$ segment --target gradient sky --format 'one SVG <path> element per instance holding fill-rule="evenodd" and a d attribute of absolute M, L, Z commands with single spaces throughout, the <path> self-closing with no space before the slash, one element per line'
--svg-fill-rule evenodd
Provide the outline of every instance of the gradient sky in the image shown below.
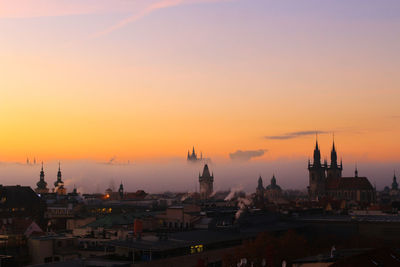
<path fill-rule="evenodd" d="M 24 161 L 26 157 L 47 161 L 62 159 L 107 161 L 114 156 L 121 161 L 135 161 L 182 157 L 193 144 L 210 157 L 229 161 L 229 154 L 238 150 L 251 151 L 265 150 L 264 155 L 251 159 L 257 161 L 307 158 L 312 152 L 315 137 L 312 131 L 319 130 L 323 157 L 328 155 L 334 131 L 339 154 L 347 163 L 375 161 L 400 162 L 400 2 L 396 0 L 291 0 L 50 0 L 0 0 L 0 161 Z"/>

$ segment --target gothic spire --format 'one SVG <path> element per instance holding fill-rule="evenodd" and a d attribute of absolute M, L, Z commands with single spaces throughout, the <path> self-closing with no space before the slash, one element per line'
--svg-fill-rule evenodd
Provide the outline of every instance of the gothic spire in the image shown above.
<path fill-rule="evenodd" d="M 331 154 L 331 167 L 336 167 L 337 165 L 337 153 L 335 148 L 335 144 L 334 137 L 333 138 L 333 142 Z"/>
<path fill-rule="evenodd" d="M 321 156 L 318 144 L 318 139 L 316 139 L 316 144 L 315 146 L 313 158 L 314 158 L 314 163 L 313 161 L 314 166 L 320 166 L 321 164 Z"/>
<path fill-rule="evenodd" d="M 60 163 L 59 161 L 59 166 L 57 176 L 57 180 L 61 181 L 62 176 L 61 172 L 61 168 Z"/>
<path fill-rule="evenodd" d="M 42 162 L 40 174 L 40 180 L 44 180 L 44 175 L 45 177 L 44 173 L 43 162 Z"/>

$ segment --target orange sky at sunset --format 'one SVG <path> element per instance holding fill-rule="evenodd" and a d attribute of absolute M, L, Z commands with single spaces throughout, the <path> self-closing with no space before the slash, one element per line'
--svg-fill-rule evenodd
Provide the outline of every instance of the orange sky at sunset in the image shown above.
<path fill-rule="evenodd" d="M 122 2 L 101 1 L 104 6 L 95 11 L 82 6 L 72 7 L 68 14 L 57 14 L 57 6 L 34 15 L 27 12 L 0 12 L 0 124 L 0 161 L 24 161 L 28 157 L 47 161 L 62 159 L 89 159 L 105 161 L 114 156 L 121 160 L 136 161 L 183 157 L 193 145 L 211 158 L 229 160 L 229 154 L 238 150 L 267 150 L 264 156 L 251 159 L 255 161 L 304 158 L 311 155 L 315 140 L 315 134 L 277 138 L 270 138 L 303 131 L 323 131 L 319 136 L 323 156 L 328 156 L 334 131 L 339 156 L 348 162 L 364 161 L 400 161 L 400 52 L 400 19 L 390 15 L 393 8 L 398 8 L 395 1 L 388 1 L 388 6 L 376 8 L 371 0 L 362 8 L 354 1 L 345 8 L 345 1 L 330 1 L 324 6 L 311 1 L 236 1 L 183 1 L 147 13 L 138 19 L 101 35 L 95 35 L 150 7 L 141 0 L 127 10 Z M 7 5 L 12 1 L 0 1 L 0 6 Z M 60 10 L 65 2 L 60 0 Z"/>

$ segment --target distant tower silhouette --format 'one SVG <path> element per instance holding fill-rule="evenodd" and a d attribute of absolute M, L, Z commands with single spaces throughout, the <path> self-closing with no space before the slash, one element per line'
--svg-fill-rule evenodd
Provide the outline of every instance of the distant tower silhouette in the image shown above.
<path fill-rule="evenodd" d="M 55 187 L 57 187 L 61 184 L 63 184 L 62 177 L 61 169 L 60 167 L 60 163 L 59 161 L 59 166 L 57 175 L 57 179 L 54 184 Z"/>
<path fill-rule="evenodd" d="M 122 180 L 118 191 L 121 201 L 123 199 L 124 195 L 124 190 L 122 182 Z"/>
<path fill-rule="evenodd" d="M 396 174 L 394 173 L 392 185 L 392 190 L 398 190 L 398 185 L 397 181 Z"/>
<path fill-rule="evenodd" d="M 309 188 L 308 186 L 309 197 L 314 200 L 319 198 L 325 194 L 325 188 L 326 176 L 325 171 L 327 167 L 326 163 L 322 165 L 321 162 L 321 155 L 318 144 L 318 140 L 316 140 L 316 143 L 313 156 L 313 162 L 311 165 L 310 160 L 308 164 L 309 176 Z"/>
<path fill-rule="evenodd" d="M 200 191 L 200 195 L 202 199 L 206 199 L 212 194 L 213 190 L 213 185 L 214 177 L 212 173 L 211 175 L 207 164 L 204 165 L 203 174 L 201 175 L 199 174 Z"/>
<path fill-rule="evenodd" d="M 60 163 L 59 161 L 59 166 L 57 175 L 57 179 L 55 183 L 54 184 L 56 193 L 60 195 L 65 195 L 66 193 L 66 188 L 64 186 L 64 182 L 62 180 L 62 176 Z"/>
<path fill-rule="evenodd" d="M 333 141 L 331 153 L 331 163 L 329 167 L 327 169 L 327 179 L 337 179 L 341 177 L 342 177 L 342 163 L 340 164 L 338 164 L 337 159 L 337 155 L 334 139 Z"/>
<path fill-rule="evenodd" d="M 263 182 L 261 175 L 260 175 L 258 179 L 258 185 L 256 189 L 256 194 L 259 195 L 263 195 L 264 193 L 265 187 L 264 189 Z"/>
<path fill-rule="evenodd" d="M 195 148 L 193 147 L 191 155 L 189 151 L 188 150 L 187 157 L 187 161 L 190 162 L 196 162 L 200 160 L 202 160 L 203 157 L 201 152 L 201 157 L 199 158 L 197 157 L 197 153 L 195 152 Z"/>
<path fill-rule="evenodd" d="M 49 189 L 47 188 L 47 184 L 44 179 L 45 176 L 43 166 L 43 161 L 42 164 L 40 174 L 40 179 L 38 183 L 37 181 L 37 188 L 35 190 L 36 193 L 40 194 L 44 194 L 49 192 Z"/>

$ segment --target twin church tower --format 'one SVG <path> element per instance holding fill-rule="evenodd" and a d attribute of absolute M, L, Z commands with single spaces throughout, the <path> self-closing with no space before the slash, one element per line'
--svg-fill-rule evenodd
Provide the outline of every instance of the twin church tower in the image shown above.
<path fill-rule="evenodd" d="M 54 184 L 54 192 L 61 195 L 65 195 L 66 193 L 66 188 L 64 187 L 64 183 L 62 180 L 62 176 L 60 162 L 59 165 L 57 174 L 57 178 Z M 40 194 L 44 194 L 49 193 L 49 190 L 47 186 L 47 182 L 45 182 L 44 178 L 45 176 L 43 166 L 43 161 L 40 173 L 40 179 L 38 183 L 37 181 L 37 187 L 35 190 L 36 193 Z"/>
<path fill-rule="evenodd" d="M 333 142 L 331 153 L 331 161 L 329 166 L 326 159 L 322 165 L 321 160 L 321 155 L 317 139 L 316 143 L 313 156 L 313 163 L 311 163 L 309 159 L 308 165 L 309 175 L 309 185 L 308 189 L 310 198 L 313 199 L 319 198 L 325 195 L 325 192 L 327 180 L 331 181 L 336 180 L 342 177 L 342 172 L 343 168 L 342 165 L 342 161 L 338 165 L 337 154 L 334 141 Z"/>
<path fill-rule="evenodd" d="M 369 181 L 366 177 L 359 177 L 357 168 L 356 167 L 354 177 L 342 177 L 342 172 L 343 168 L 342 161 L 338 164 L 337 154 L 334 141 L 333 141 L 331 153 L 331 160 L 329 166 L 326 159 L 323 164 L 321 161 L 321 155 L 317 139 L 313 156 L 313 162 L 308 161 L 309 181 L 308 192 L 310 200 L 318 200 L 324 197 L 332 199 L 350 201 L 367 204 L 375 203 L 376 199 L 376 191 Z"/>

